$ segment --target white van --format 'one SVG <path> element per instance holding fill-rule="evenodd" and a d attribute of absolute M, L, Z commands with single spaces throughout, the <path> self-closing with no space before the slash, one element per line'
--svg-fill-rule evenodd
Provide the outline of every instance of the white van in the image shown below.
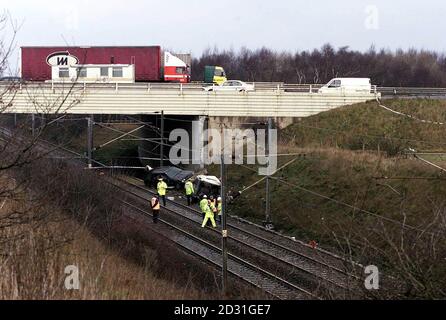
<path fill-rule="evenodd" d="M 370 93 L 372 89 L 371 82 L 370 78 L 334 78 L 329 82 L 321 88 L 317 91 L 320 93 Z"/>

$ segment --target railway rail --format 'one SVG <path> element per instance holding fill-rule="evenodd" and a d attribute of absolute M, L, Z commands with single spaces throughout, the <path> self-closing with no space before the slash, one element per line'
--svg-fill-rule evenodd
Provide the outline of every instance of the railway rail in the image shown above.
<path fill-rule="evenodd" d="M 229 239 L 232 244 L 231 248 L 254 262 L 260 256 L 265 266 L 271 261 L 273 270 L 294 281 L 304 286 L 307 291 L 311 291 L 316 287 L 321 287 L 338 296 L 341 290 L 346 296 L 357 292 L 358 277 L 346 269 L 351 266 L 357 272 L 363 267 L 347 261 L 326 251 L 312 248 L 300 242 L 291 241 L 287 238 L 256 227 L 247 225 L 231 218 L 228 222 Z M 178 219 L 186 220 L 199 230 L 202 219 L 200 212 L 178 201 L 168 200 L 168 206 L 162 208 L 171 214 L 176 214 Z M 123 190 L 130 190 L 134 196 L 148 203 L 148 195 L 154 195 L 154 191 L 142 186 L 142 181 L 131 177 L 120 177 L 120 182 L 117 187 Z M 209 229 L 211 234 L 207 235 L 214 238 L 214 243 L 220 239 L 220 230 Z M 251 251 L 256 254 L 257 258 L 249 255 Z M 277 268 L 281 268 L 281 273 Z"/>
<path fill-rule="evenodd" d="M 228 268 L 231 275 L 263 290 L 277 299 L 317 299 L 342 293 L 343 297 L 354 297 L 359 291 L 357 286 L 359 278 L 345 268 L 349 266 L 356 270 L 360 270 L 362 266 L 347 261 L 327 251 L 312 248 L 300 242 L 293 242 L 288 238 L 236 220 L 231 218 L 228 224 L 229 228 L 230 251 Z M 199 211 L 189 207 L 182 203 L 168 200 L 168 206 L 163 208 L 165 214 L 162 222 L 176 231 L 178 235 L 173 240 L 184 250 L 190 253 L 216 268 L 220 268 L 221 252 L 218 243 L 221 236 L 219 231 L 208 228 L 201 229 L 201 219 Z M 122 192 L 131 197 L 133 203 L 126 201 L 122 204 L 134 211 L 149 217 L 150 213 L 146 211 L 149 195 L 155 192 L 144 187 L 141 180 L 129 177 L 106 176 L 106 181 L 112 184 Z M 78 162 L 85 156 L 70 150 L 57 146 L 57 151 L 65 155 L 75 156 L 74 161 Z M 38 145 L 46 151 L 56 148 L 52 143 L 42 140 Z M 7 136 L 10 132 L 2 129 L 0 133 Z M 96 162 L 100 166 L 104 165 Z"/>
<path fill-rule="evenodd" d="M 260 266 L 253 264 L 233 254 L 228 254 L 228 270 L 229 274 L 240 280 L 244 281 L 257 288 L 260 288 L 273 297 L 279 299 L 318 299 L 318 297 L 302 288 L 269 272 Z M 184 250 L 196 257 L 217 268 L 221 268 L 221 249 L 212 243 L 195 235 L 191 232 L 183 228 L 164 219 L 159 219 L 159 221 L 178 232 L 178 235 L 172 240 Z M 121 200 L 126 206 L 138 212 L 146 217 L 150 217 L 151 213 L 131 203 Z"/>

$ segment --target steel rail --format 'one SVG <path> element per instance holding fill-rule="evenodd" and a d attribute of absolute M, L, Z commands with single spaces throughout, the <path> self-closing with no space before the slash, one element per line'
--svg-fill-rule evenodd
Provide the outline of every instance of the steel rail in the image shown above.
<path fill-rule="evenodd" d="M 265 276 L 268 278 L 273 279 L 280 285 L 284 285 L 294 290 L 296 290 L 308 296 L 313 298 L 320 299 L 320 298 L 306 290 L 261 268 L 247 261 L 232 254 L 228 254 L 230 258 L 237 263 L 241 264 L 246 267 Z M 204 240 L 199 238 L 184 230 L 166 221 L 159 219 L 164 223 L 170 227 L 176 230 L 201 243 L 209 248 L 209 247 L 218 252 L 220 249 Z M 251 279 L 247 279 L 243 275 L 230 271 L 230 273 L 235 275 L 258 288 L 260 288 L 279 299 L 283 299 L 283 294 L 273 292 L 272 290 L 266 290 L 264 284 L 260 286 Z M 149 215 L 151 214 L 146 211 L 141 209 L 125 201 L 125 204 L 134 208 Z M 62 147 L 64 149 L 68 152 L 79 156 L 83 156 L 76 152 Z M 9 137 L 11 133 L 0 128 L 0 133 L 5 134 Z M 122 187 L 122 190 L 135 196 L 138 196 L 130 191 Z M 45 148 L 48 152 L 48 149 L 44 146 L 40 145 L 41 148 Z M 79 162 L 78 157 L 73 161 Z M 212 263 L 217 266 L 220 267 L 220 264 Z M 52 144 L 51 142 L 43 141 L 50 144 Z M 211 260 L 205 259 L 209 262 Z M 142 196 L 141 198 L 145 200 Z M 122 202 L 124 200 L 119 200 Z M 188 249 L 187 251 L 192 251 Z"/>
<path fill-rule="evenodd" d="M 277 257 L 270 253 L 253 245 L 247 243 L 233 236 L 229 235 L 228 234 L 228 238 L 234 241 L 243 246 L 245 246 L 252 250 L 256 251 L 273 259 L 278 262 L 286 264 L 290 267 L 295 268 L 311 276 L 319 278 L 321 280 L 331 283 L 331 284 L 346 290 L 350 289 L 330 279 L 324 277 L 318 274 L 316 274 L 302 267 L 292 263 L 282 258 Z M 180 213 L 168 208 L 164 207 L 162 208 L 176 215 L 181 218 L 185 219 L 193 223 L 197 223 L 197 221 L 189 217 L 184 216 Z M 148 200 L 143 197 L 137 194 L 132 192 L 132 195 L 144 200 Z M 213 232 L 219 234 L 218 230 L 212 229 L 208 229 Z M 127 191 L 124 187 L 120 189 Z M 273 244 L 272 242 L 268 242 L 268 244 Z M 265 242 L 268 240 L 264 240 Z M 311 262 L 315 262 L 314 260 Z"/>
<path fill-rule="evenodd" d="M 249 262 L 230 253 L 228 255 L 230 259 L 247 267 L 254 271 L 259 272 L 259 273 L 276 281 L 287 286 L 292 289 L 300 292 L 313 298 L 321 299 L 304 289 L 277 276 Z M 200 243 L 210 249 L 220 254 L 222 249 L 214 245 L 171 223 L 160 218 L 159 221 L 168 226 L 178 231 L 189 238 L 195 241 Z M 123 200 L 119 200 L 125 204 L 147 216 L 152 216 L 151 213 L 132 204 Z M 233 271 L 229 270 L 230 273 L 248 282 L 257 287 L 260 287 L 253 282 L 242 275 L 238 274 Z M 219 264 L 206 257 L 200 256 L 217 267 L 222 267 Z M 272 292 L 267 292 L 269 293 L 277 298 L 281 299 L 281 296 L 276 293 Z M 123 191 L 129 192 L 125 190 Z"/>
<path fill-rule="evenodd" d="M 229 222 L 229 226 L 234 229 L 249 236 L 257 239 L 267 244 L 272 247 L 278 247 L 280 250 L 291 253 L 297 256 L 305 259 L 311 263 L 315 263 L 328 269 L 334 271 L 344 274 L 346 276 L 357 279 L 357 277 L 344 271 L 334 266 L 304 254 L 260 236 L 256 234 L 243 229 Z M 338 282 L 333 280 L 326 276 L 325 277 L 320 274 L 314 272 L 314 268 L 304 268 L 286 260 L 275 256 L 269 252 L 249 244 L 237 238 L 230 236 L 230 238 L 240 244 L 248 247 L 253 250 L 257 251 L 275 260 L 297 269 L 302 272 L 343 289 L 349 290 L 351 289 Z M 150 194 L 155 194 L 152 190 L 142 187 L 120 178 L 114 178 L 118 180 L 142 191 L 152 193 Z M 196 210 L 177 202 L 169 200 L 171 202 L 184 210 L 187 210 L 197 214 L 201 214 Z M 186 217 L 175 211 L 167 208 L 166 209 L 170 212 L 195 223 L 196 221 L 188 217 Z M 63 147 L 59 147 L 62 149 L 78 156 L 82 156 L 81 154 Z M 144 197 L 132 192 L 133 195 L 141 199 L 146 200 Z M 114 183 L 106 180 L 106 182 L 113 184 L 115 187 L 119 187 Z M 130 192 L 124 188 L 120 187 L 123 191 Z M 45 141 L 47 144 L 54 145 L 51 142 Z M 218 233 L 217 229 L 212 231 Z M 139 180 L 134 178 L 132 179 Z M 101 163 L 97 162 L 101 165 Z"/>
<path fill-rule="evenodd" d="M 255 238 L 272 247 L 277 247 L 281 250 L 305 259 L 310 262 L 326 268 L 331 271 L 335 271 L 353 279 L 358 280 L 358 277 L 334 266 L 304 254 L 260 236 L 256 234 L 234 225 L 235 224 L 228 223 L 229 226 L 234 229 L 251 237 Z M 325 277 L 317 273 L 309 268 L 304 268 L 296 264 L 274 255 L 273 254 L 251 244 L 249 244 L 238 238 L 233 237 L 230 233 L 229 238 L 238 243 L 248 247 L 253 250 L 257 251 L 291 267 L 299 270 L 309 275 L 346 290 L 350 290 L 351 289 L 331 279 L 327 276 Z M 200 215 L 200 212 L 182 204 L 171 200 L 167 200 L 171 203 L 183 209 L 191 212 Z M 153 191 L 131 183 L 123 179 L 117 179 L 133 187 L 152 194 L 157 194 Z M 173 210 L 163 206 L 164 209 L 192 222 L 197 223 L 197 221 L 183 215 Z M 135 193 L 131 193 L 135 196 L 146 201 L 148 200 L 140 195 Z M 209 229 L 216 233 L 220 232 L 213 229 Z M 126 189 L 122 187 L 116 186 L 119 188 Z"/>

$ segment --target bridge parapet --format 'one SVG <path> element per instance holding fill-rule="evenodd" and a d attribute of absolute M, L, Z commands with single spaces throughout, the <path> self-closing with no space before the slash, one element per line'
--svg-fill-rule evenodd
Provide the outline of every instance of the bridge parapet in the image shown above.
<path fill-rule="evenodd" d="M 50 84 L 29 84 L 15 88 L 2 97 L 3 102 L 11 101 L 4 112 L 11 113 L 50 113 L 93 114 L 153 114 L 163 110 L 166 115 L 186 115 L 197 116 L 201 115 L 217 117 L 305 117 L 342 106 L 349 105 L 376 99 L 381 94 L 372 92 L 367 94 L 324 94 L 312 92 L 289 92 L 282 90 L 259 90 L 251 92 L 207 92 L 199 90 L 173 90 L 166 86 L 154 84 L 142 84 L 110 85 L 92 84 L 58 85 Z"/>

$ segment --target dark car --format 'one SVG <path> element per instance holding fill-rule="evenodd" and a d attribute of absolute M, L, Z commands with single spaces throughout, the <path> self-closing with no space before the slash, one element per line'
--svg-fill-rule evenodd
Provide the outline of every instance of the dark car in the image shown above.
<path fill-rule="evenodd" d="M 169 187 L 173 187 L 178 190 L 183 189 L 186 181 L 195 174 L 191 171 L 183 170 L 179 168 L 171 166 L 161 167 L 152 170 L 145 176 L 144 182 L 146 186 L 155 188 L 158 182 L 159 177 L 162 177 Z"/>

